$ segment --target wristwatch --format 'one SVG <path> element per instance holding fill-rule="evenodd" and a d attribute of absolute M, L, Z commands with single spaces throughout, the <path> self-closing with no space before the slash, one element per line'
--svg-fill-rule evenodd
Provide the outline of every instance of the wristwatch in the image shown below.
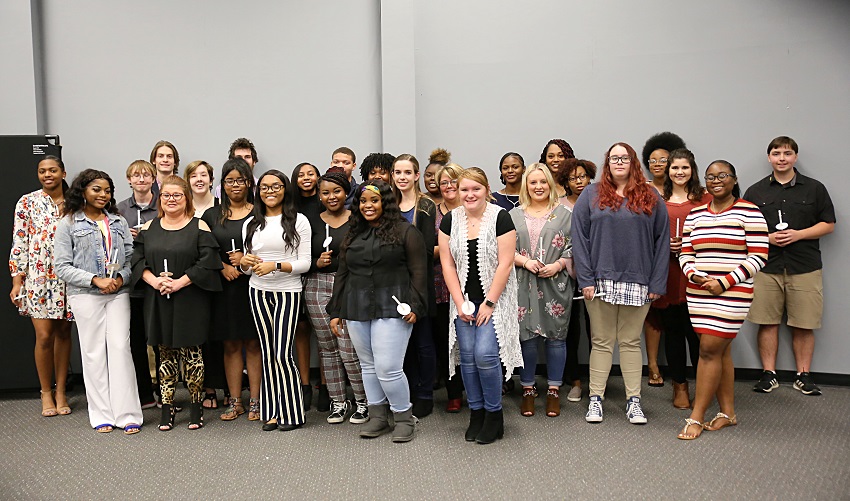
<path fill-rule="evenodd" d="M 282 271 L 281 266 L 281 262 L 276 262 L 276 270 L 278 271 Z"/>
<path fill-rule="evenodd" d="M 485 298 L 484 303 L 487 306 L 493 308 L 495 307 L 495 302 L 494 302 L 487 298 Z"/>

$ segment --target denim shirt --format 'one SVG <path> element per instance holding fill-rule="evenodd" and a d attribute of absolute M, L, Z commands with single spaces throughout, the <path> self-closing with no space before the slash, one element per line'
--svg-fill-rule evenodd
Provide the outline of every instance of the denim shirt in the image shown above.
<path fill-rule="evenodd" d="M 101 294 L 100 290 L 91 283 L 93 277 L 106 277 L 109 273 L 106 269 L 109 260 L 104 251 L 102 233 L 95 222 L 81 211 L 61 218 L 57 225 L 54 247 L 54 265 L 58 276 L 67 283 L 67 296 L 79 294 Z M 133 239 L 126 221 L 121 215 L 108 213 L 107 214 L 113 249 L 123 249 L 123 253 L 119 250 L 117 258 L 122 268 L 116 271 L 115 278 L 119 276 L 123 277 L 123 284 L 119 292 L 127 292 L 131 275 L 130 262 L 133 252 Z"/>

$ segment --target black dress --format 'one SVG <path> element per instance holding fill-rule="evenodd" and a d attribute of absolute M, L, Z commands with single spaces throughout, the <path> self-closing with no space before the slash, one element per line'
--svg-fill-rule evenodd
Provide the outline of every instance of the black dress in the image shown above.
<path fill-rule="evenodd" d="M 211 232 L 199 230 L 199 218 L 194 218 L 184 227 L 178 230 L 162 229 L 160 217 L 152 220 L 148 229 L 140 231 L 136 239 L 132 265 L 132 287 L 143 289 L 145 293 L 144 306 L 147 341 L 150 346 L 163 345 L 174 348 L 202 345 L 209 335 L 212 312 L 212 298 L 210 292 L 222 291 L 220 273 L 222 265 L 218 255 L 218 246 Z M 141 279 L 144 270 L 148 269 L 157 276 L 164 271 L 164 259 L 168 260 L 168 271 L 173 273 L 174 280 L 187 274 L 193 283 L 172 294 L 170 300 Z"/>
<path fill-rule="evenodd" d="M 213 295 L 213 323 L 210 335 L 211 340 L 229 341 L 259 339 L 251 312 L 249 300 L 249 276 L 241 273 L 234 281 L 228 281 L 222 277 L 222 292 Z M 219 251 L 218 255 L 221 262 L 230 263 L 229 256 L 226 252 L 233 248 L 240 249 L 244 252 L 244 245 L 242 241 L 242 229 L 246 220 L 250 217 L 250 213 L 241 219 L 235 220 L 226 219 L 223 223 L 219 223 L 220 208 L 209 208 L 204 214 L 202 218 L 210 228 L 219 246 Z"/>

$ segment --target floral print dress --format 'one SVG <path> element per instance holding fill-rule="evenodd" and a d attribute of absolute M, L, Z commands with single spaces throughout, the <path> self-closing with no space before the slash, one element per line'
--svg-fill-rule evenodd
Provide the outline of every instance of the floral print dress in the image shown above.
<path fill-rule="evenodd" d="M 573 281 L 568 273 L 570 265 L 561 272 L 550 278 L 539 278 L 524 268 L 516 266 L 518 285 L 518 315 L 520 330 L 520 340 L 525 341 L 541 335 L 551 339 L 565 339 L 568 331 L 573 289 Z M 559 204 L 543 217 L 535 218 L 529 216 L 519 207 L 510 211 L 517 233 L 516 253 L 532 259 L 540 259 L 545 264 L 551 264 L 563 257 L 571 262 L 572 252 L 570 239 L 571 213 L 567 208 Z M 538 249 L 541 237 L 543 242 L 543 247 Z"/>
<path fill-rule="evenodd" d="M 21 293 L 26 295 L 21 302 L 19 314 L 37 319 L 55 319 L 74 320 L 67 303 L 65 282 L 58 278 L 54 269 L 54 240 L 57 223 L 60 217 L 60 210 L 51 197 L 41 189 L 21 197 L 16 205 L 14 217 L 13 243 L 9 259 L 10 272 L 13 277 L 21 274 L 26 275 Z"/>

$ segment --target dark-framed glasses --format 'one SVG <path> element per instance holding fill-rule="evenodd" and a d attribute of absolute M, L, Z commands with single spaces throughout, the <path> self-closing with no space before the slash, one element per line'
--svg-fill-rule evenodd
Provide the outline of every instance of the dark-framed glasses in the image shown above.
<path fill-rule="evenodd" d="M 574 183 L 579 181 L 583 182 L 588 179 L 587 175 L 582 174 L 577 176 L 572 176 L 568 178 L 568 182 Z"/>
<path fill-rule="evenodd" d="M 246 186 L 247 184 L 247 179 L 243 178 L 239 178 L 233 179 L 234 178 L 229 178 L 224 180 L 224 184 L 227 186 L 231 187 L 236 186 Z"/>
<path fill-rule="evenodd" d="M 666 157 L 662 157 L 658 159 L 650 159 L 649 162 L 650 165 L 663 164 L 667 164 L 668 160 L 668 158 Z"/>
<path fill-rule="evenodd" d="M 260 185 L 258 190 L 262 193 L 276 193 L 282 190 L 284 186 L 278 183 L 271 185 Z"/>
<path fill-rule="evenodd" d="M 727 173 L 723 172 L 715 176 L 716 175 L 709 174 L 705 176 L 705 181 L 708 182 L 712 182 L 716 180 L 724 181 L 728 178 L 734 178 L 735 176 L 729 173 Z"/>
<path fill-rule="evenodd" d="M 622 163 L 623 164 L 630 164 L 631 160 L 632 159 L 628 156 L 609 156 L 609 163 L 612 164 Z"/>
<path fill-rule="evenodd" d="M 181 193 L 161 193 L 159 197 L 165 200 L 170 200 L 179 201 L 183 199 L 185 194 Z"/>

